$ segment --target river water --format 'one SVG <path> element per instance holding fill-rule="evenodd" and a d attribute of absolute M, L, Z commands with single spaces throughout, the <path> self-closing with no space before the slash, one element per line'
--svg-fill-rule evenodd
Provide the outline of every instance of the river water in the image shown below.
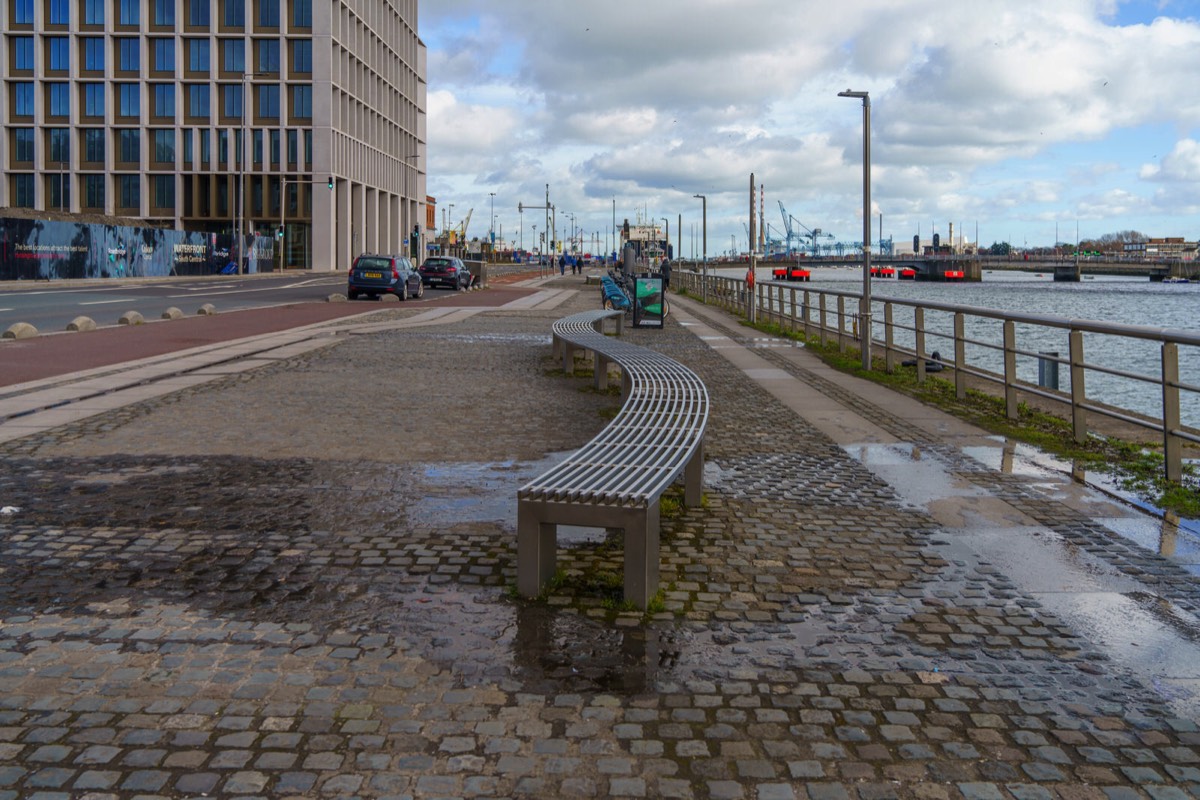
<path fill-rule="evenodd" d="M 874 339 L 882 340 L 883 298 L 950 303 L 1005 311 L 1200 332 L 1200 283 L 1166 284 L 1151 282 L 1147 277 L 1095 276 L 1076 283 L 1054 282 L 1052 272 L 1041 274 L 985 270 L 981 282 L 957 283 L 918 282 L 881 279 L 872 280 Z M 1085 362 L 1157 379 L 1161 376 L 1161 349 L 1159 343 L 1089 333 L 1084 335 Z M 1088 398 L 1161 419 L 1162 412 L 1161 392 L 1155 384 L 1089 370 L 1085 379 Z M 1069 352 L 1067 331 L 1039 326 L 1017 325 L 1017 348 L 1032 353 L 1058 352 L 1064 360 Z M 813 268 L 811 282 L 791 286 L 861 293 L 862 284 L 861 267 Z M 1180 382 L 1200 387 L 1200 348 L 1179 346 Z M 1001 322 L 967 317 L 966 338 L 998 344 L 1002 342 Z M 1002 353 L 992 348 L 968 345 L 967 364 L 998 372 L 1002 370 Z M 1182 390 L 1181 399 L 1183 424 L 1200 428 L 1200 394 Z M 1018 377 L 1036 384 L 1039 374 L 1038 359 L 1032 355 L 1018 357 Z M 952 315 L 927 312 L 925 323 L 931 331 L 949 334 L 952 330 Z M 930 335 L 925 348 L 952 357 L 953 341 Z M 911 326 L 912 312 L 900 306 L 894 309 L 896 324 Z M 1069 368 L 1064 363 L 1058 366 L 1060 388 L 1070 390 Z M 896 343 L 906 347 L 914 346 L 911 331 L 897 330 Z M 745 267 L 715 271 L 727 277 L 745 277 Z M 760 281 L 769 278 L 769 268 L 759 268 Z M 857 311 L 857 302 L 851 302 L 846 311 Z"/>

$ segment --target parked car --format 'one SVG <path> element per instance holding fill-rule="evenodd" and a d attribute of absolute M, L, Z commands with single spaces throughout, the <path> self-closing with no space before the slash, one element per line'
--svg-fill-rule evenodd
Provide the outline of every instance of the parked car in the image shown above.
<path fill-rule="evenodd" d="M 441 256 L 434 256 L 426 259 L 419 269 L 421 279 L 426 286 L 445 286 L 455 290 L 469 288 L 472 278 L 469 270 L 460 258 Z"/>
<path fill-rule="evenodd" d="M 414 268 L 412 262 L 406 257 L 395 255 L 364 254 L 356 258 L 349 272 L 348 279 L 347 297 L 352 301 L 362 294 L 374 299 L 384 294 L 392 294 L 405 301 L 410 297 L 423 297 L 424 286 L 421 276 Z"/>

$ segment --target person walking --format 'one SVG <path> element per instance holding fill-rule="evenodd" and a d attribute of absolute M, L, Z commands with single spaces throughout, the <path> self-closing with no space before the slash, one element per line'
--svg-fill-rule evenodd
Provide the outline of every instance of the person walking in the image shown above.
<path fill-rule="evenodd" d="M 566 267 L 565 260 L 566 258 L 565 255 L 559 258 L 559 264 L 560 276 L 565 276 L 565 265 Z"/>

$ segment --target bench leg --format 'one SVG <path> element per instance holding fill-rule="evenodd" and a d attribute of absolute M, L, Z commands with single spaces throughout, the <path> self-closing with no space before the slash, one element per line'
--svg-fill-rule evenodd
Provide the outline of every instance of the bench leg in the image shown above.
<path fill-rule="evenodd" d="M 603 391 L 607 388 L 608 378 L 607 374 L 609 361 L 598 352 L 593 352 L 593 359 L 594 386 L 597 391 Z"/>
<path fill-rule="evenodd" d="M 660 517 L 659 502 L 655 500 L 637 522 L 628 524 L 624 532 L 624 598 L 644 611 L 653 597 L 657 594 L 659 581 Z"/>
<path fill-rule="evenodd" d="M 529 598 L 537 597 L 547 583 L 554 575 L 556 567 L 556 539 L 557 525 L 552 523 L 543 523 L 529 507 L 519 501 L 518 506 L 517 541 L 517 585 L 518 593 Z"/>
<path fill-rule="evenodd" d="M 685 467 L 684 477 L 685 481 L 684 504 L 688 507 L 696 507 L 701 506 L 703 490 L 704 443 L 702 438 L 695 452 Z"/>

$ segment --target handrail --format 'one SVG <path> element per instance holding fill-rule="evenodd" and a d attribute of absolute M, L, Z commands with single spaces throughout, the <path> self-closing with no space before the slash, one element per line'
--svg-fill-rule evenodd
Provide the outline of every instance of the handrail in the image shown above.
<path fill-rule="evenodd" d="M 1092 414 L 1153 430 L 1162 436 L 1165 478 L 1176 483 L 1182 480 L 1183 442 L 1200 443 L 1200 431 L 1181 424 L 1181 393 L 1200 396 L 1200 387 L 1180 379 L 1179 347 L 1200 348 L 1200 332 L 1024 312 L 1013 312 L 953 303 L 874 295 L 872 301 L 874 333 L 883 332 L 883 341 L 871 336 L 882 348 L 885 370 L 894 371 L 897 355 L 916 359 L 918 382 L 925 379 L 925 362 L 936 347 L 928 347 L 927 338 L 942 339 L 953 352 L 940 360 L 952 373 L 958 397 L 965 397 L 967 376 L 1001 388 L 1010 419 L 1018 417 L 1018 391 L 1069 405 L 1074 438 L 1081 443 L 1092 433 L 1087 421 Z M 859 339 L 857 307 L 861 297 L 859 292 L 765 281 L 752 287 L 743 279 L 676 269 L 676 285 L 734 313 L 775 323 L 837 344 L 844 350 Z M 1086 362 L 1084 334 L 1158 343 L 1160 354 L 1146 361 L 1160 368 L 1156 374 L 1139 373 L 1119 365 Z M 1161 415 L 1125 408 L 1087 391 L 1087 374 L 1155 385 L 1161 399 Z M 1017 357 L 1065 365 L 1069 390 L 1061 391 L 1018 378 Z M 1033 351 L 1017 345 L 1017 325 L 1067 332 L 1066 356 Z M 1002 323 L 1002 331 L 975 330 L 968 337 L 965 322 L 969 318 Z M 925 323 L 925 312 L 953 317 L 943 330 Z M 911 309 L 911 325 L 895 320 L 896 307 Z M 896 342 L 897 331 L 911 336 L 912 344 Z M 854 312 L 846 309 L 846 300 L 854 300 Z M 972 361 L 972 351 L 986 357 Z M 874 313 L 882 305 L 884 314 Z"/>

